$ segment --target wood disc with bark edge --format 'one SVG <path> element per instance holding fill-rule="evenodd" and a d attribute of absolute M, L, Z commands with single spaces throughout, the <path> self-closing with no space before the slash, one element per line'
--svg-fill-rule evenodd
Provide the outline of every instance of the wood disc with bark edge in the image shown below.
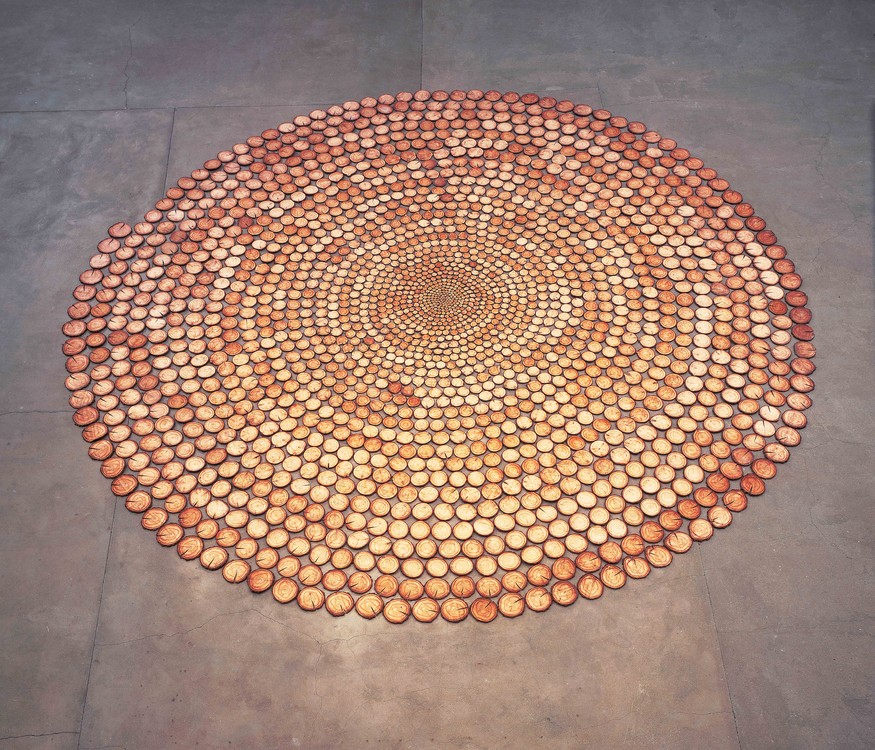
<path fill-rule="evenodd" d="M 489 622 L 495 619 L 498 614 L 498 606 L 493 600 L 482 597 L 473 601 L 470 608 L 470 612 L 473 617 L 480 622 Z"/>
<path fill-rule="evenodd" d="M 665 540 L 665 545 L 671 552 L 679 554 L 685 553 L 691 549 L 693 541 L 689 535 L 683 532 L 679 532 L 675 531 L 668 535 Z"/>
<path fill-rule="evenodd" d="M 665 567 L 672 562 L 672 555 L 668 548 L 658 545 L 648 546 L 645 550 L 645 556 L 650 565 L 657 568 Z"/>
<path fill-rule="evenodd" d="M 590 573 L 585 575 L 579 579 L 577 587 L 579 592 L 584 598 L 592 600 L 597 599 L 603 594 L 604 586 L 601 580 Z"/>
<path fill-rule="evenodd" d="M 208 547 L 200 554 L 200 562 L 207 570 L 217 570 L 223 567 L 228 560 L 228 553 L 220 547 Z"/>
<path fill-rule="evenodd" d="M 273 586 L 274 580 L 273 573 L 269 570 L 259 568 L 251 571 L 247 579 L 250 590 L 256 593 L 260 593 L 265 591 Z"/>
<path fill-rule="evenodd" d="M 447 622 L 454 623 L 460 622 L 466 618 L 468 614 L 469 608 L 468 604 L 463 600 L 456 598 L 449 598 L 442 602 L 440 609 L 441 615 Z"/>
<path fill-rule="evenodd" d="M 367 619 L 371 619 L 377 616 L 382 611 L 384 604 L 382 598 L 376 594 L 368 593 L 361 596 L 356 600 L 355 607 L 358 614 Z"/>
<path fill-rule="evenodd" d="M 432 622 L 440 615 L 440 605 L 432 599 L 428 598 L 419 599 L 412 604 L 412 612 L 415 619 L 421 622 Z"/>
<path fill-rule="evenodd" d="M 723 507 L 716 506 L 708 510 L 708 519 L 714 528 L 718 529 L 725 528 L 732 523 L 732 515 L 730 511 Z"/>
<path fill-rule="evenodd" d="M 74 418 L 115 491 L 163 544 L 236 582 L 296 577 L 307 590 L 392 597 L 400 577 L 432 576 L 423 593 L 436 599 L 531 591 L 557 580 L 587 588 L 590 575 L 612 578 L 611 565 L 633 577 L 644 558 L 655 567 L 732 522 L 800 442 L 813 385 L 812 316 L 798 270 L 753 208 L 698 158 L 637 122 L 548 97 L 470 91 L 387 95 L 313 113 L 246 140 L 176 183 L 141 222 L 116 222 L 74 289 L 64 347 Z M 503 150 L 456 143 L 414 178 L 407 170 L 426 111 L 452 118 L 471 108 L 487 131 L 513 111 L 511 140 L 498 129 L 485 135 Z M 576 307 L 573 282 L 608 261 L 627 292 L 589 276 L 597 291 L 627 298 L 629 309 L 606 325 L 634 324 L 611 354 L 593 332 L 612 312 Z M 322 130 L 343 126 L 343 142 L 358 145 L 378 108 L 407 137 L 359 151 L 361 187 L 347 193 L 345 153 L 324 148 Z M 298 332 L 256 298 L 277 288 L 281 270 L 304 285 L 283 301 L 293 313 L 327 312 L 327 334 L 313 328 Z M 600 191 L 587 207 L 616 213 L 617 252 L 609 255 L 569 187 L 593 178 Z M 397 209 L 359 226 L 344 218 L 379 194 L 395 200 L 389 171 L 398 187 Z M 263 406 L 281 421 L 288 416 L 299 453 L 272 448 Z M 581 435 L 570 435 L 545 411 L 542 384 L 561 397 L 563 419 L 580 419 Z M 360 449 L 360 476 L 320 467 L 329 449 L 347 458 Z M 639 311 L 656 302 L 666 306 L 652 341 L 641 338 Z M 655 391 L 613 388 L 626 372 L 646 372 L 656 380 Z M 560 500 L 581 491 L 580 471 L 594 491 L 578 516 Z M 434 235 L 414 217 L 430 211 L 438 177 L 441 208 Z M 612 449 L 632 433 L 638 461 L 614 463 Z M 504 160 L 521 182 L 489 183 Z M 349 268 L 339 264 L 351 243 L 367 245 Z M 439 149 L 452 130 L 428 129 L 429 148 Z M 417 462 L 442 461 L 433 487 Z M 712 353 L 713 367 L 689 356 L 693 346 Z M 371 508 L 375 518 L 356 529 L 353 515 Z M 700 464 L 689 479 L 674 454 Z M 330 347 L 340 338 L 352 343 L 333 360 Z M 546 168 L 553 148 L 563 156 L 554 173 Z M 304 372 L 315 388 L 293 395 Z M 368 357 L 368 370 L 357 371 L 351 353 Z M 653 455 L 668 456 L 668 467 L 648 463 Z M 342 204 L 337 215 L 322 211 L 335 199 Z M 423 527 L 408 538 L 411 514 Z M 315 502 L 296 505 L 313 486 Z M 436 265 L 414 249 L 429 246 Z M 330 385 L 344 381 L 350 400 Z M 487 212 L 477 195 L 493 196 Z M 465 361 L 471 375 L 450 369 Z M 416 349 L 408 363 L 396 353 Z M 354 560 L 358 573 L 339 573 Z M 421 509 L 440 498 L 438 512 Z M 472 504 L 486 500 L 482 518 Z M 527 385 L 515 381 L 529 367 Z"/>
<path fill-rule="evenodd" d="M 502 584 L 496 579 L 490 576 L 486 576 L 478 580 L 476 584 L 476 591 L 481 597 L 490 599 L 499 596 L 502 591 Z"/>
<path fill-rule="evenodd" d="M 586 573 L 590 573 L 598 571 L 601 567 L 602 563 L 597 553 L 593 551 L 589 550 L 579 554 L 576 560 L 576 565 L 578 568 Z"/>
<path fill-rule="evenodd" d="M 695 541 L 700 542 L 708 540 L 713 536 L 714 528 L 708 520 L 702 518 L 698 518 L 690 522 L 688 529 L 689 536 Z"/>
<path fill-rule="evenodd" d="M 347 583 L 347 587 L 353 592 L 357 594 L 363 594 L 369 591 L 374 583 L 371 578 L 366 572 L 358 571 L 349 576 Z"/>
<path fill-rule="evenodd" d="M 297 602 L 300 608 L 306 611 L 314 611 L 320 609 L 325 602 L 325 595 L 320 589 L 313 587 L 305 587 L 300 589 L 297 598 Z"/>
<path fill-rule="evenodd" d="M 639 557 L 626 557 L 623 561 L 623 569 L 629 578 L 638 579 L 644 578 L 649 574 L 651 569 L 650 565 L 646 559 Z"/>
<path fill-rule="evenodd" d="M 551 605 L 553 600 L 549 592 L 543 587 L 538 586 L 528 589 L 525 596 L 525 602 L 527 607 L 533 611 L 538 612 L 546 611 Z"/>
<path fill-rule="evenodd" d="M 561 580 L 552 585 L 550 592 L 553 601 L 562 606 L 568 606 L 578 599 L 578 591 L 576 587 L 567 580 Z"/>
<path fill-rule="evenodd" d="M 204 548 L 203 540 L 195 536 L 186 536 L 177 543 L 177 551 L 180 557 L 185 560 L 190 560 L 199 558 Z"/>
<path fill-rule="evenodd" d="M 411 613 L 411 606 L 409 602 L 403 599 L 393 599 L 387 602 L 383 610 L 383 614 L 386 620 L 391 623 L 399 624 L 407 620 Z"/>
<path fill-rule="evenodd" d="M 176 546 L 180 540 L 184 537 L 184 529 L 177 524 L 165 524 L 157 531 L 156 536 L 158 543 L 166 547 Z"/>
<path fill-rule="evenodd" d="M 461 576 L 453 581 L 451 585 L 451 591 L 453 595 L 459 598 L 464 599 L 468 598 L 474 594 L 476 589 L 473 579 L 468 576 Z"/>
<path fill-rule="evenodd" d="M 507 592 L 499 598 L 498 607 L 502 615 L 508 618 L 514 618 L 522 615 L 526 608 L 525 598 L 518 593 L 511 592 Z"/>
<path fill-rule="evenodd" d="M 730 490 L 723 495 L 723 502 L 725 507 L 734 512 L 741 512 L 747 507 L 748 503 L 746 494 L 740 490 Z"/>
<path fill-rule="evenodd" d="M 442 600 L 446 598 L 450 593 L 450 585 L 445 579 L 433 578 L 426 583 L 425 589 L 427 596 L 433 599 Z"/>
<path fill-rule="evenodd" d="M 528 585 L 528 581 L 525 575 L 518 571 L 511 571 L 503 576 L 501 582 L 504 589 L 511 593 L 516 593 L 521 591 Z"/>
<path fill-rule="evenodd" d="M 607 565 L 600 571 L 600 578 L 602 583 L 607 587 L 613 589 L 618 589 L 625 585 L 626 581 L 626 574 L 624 570 L 614 565 Z"/>
<path fill-rule="evenodd" d="M 293 580 L 286 578 L 280 578 L 273 583 L 272 594 L 275 600 L 281 603 L 288 603 L 294 600 L 298 593 L 298 586 Z"/>
<path fill-rule="evenodd" d="M 336 617 L 344 615 L 352 611 L 355 606 L 355 602 L 352 596 L 348 592 L 342 591 L 335 591 L 327 596 L 325 602 L 325 608 L 331 615 Z"/>
<path fill-rule="evenodd" d="M 401 582 L 398 592 L 401 597 L 409 601 L 414 601 L 423 596 L 425 590 L 423 584 L 416 580 L 411 580 L 409 579 Z"/>
<path fill-rule="evenodd" d="M 526 576 L 529 583 L 533 586 L 542 586 L 548 583 L 552 577 L 552 572 L 550 568 L 542 564 L 536 564 L 529 568 Z"/>
<path fill-rule="evenodd" d="M 574 561 L 566 557 L 560 557 L 554 561 L 551 567 L 552 576 L 562 581 L 568 581 L 575 577 L 577 571 Z"/>
<path fill-rule="evenodd" d="M 225 564 L 222 570 L 223 577 L 230 583 L 239 583 L 246 580 L 250 571 L 250 567 L 245 561 L 234 559 Z"/>

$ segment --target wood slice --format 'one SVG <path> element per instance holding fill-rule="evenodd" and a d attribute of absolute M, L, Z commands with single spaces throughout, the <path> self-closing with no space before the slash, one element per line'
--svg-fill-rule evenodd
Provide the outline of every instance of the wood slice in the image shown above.
<path fill-rule="evenodd" d="M 177 551 L 180 557 L 185 560 L 191 560 L 199 558 L 204 548 L 203 540 L 195 536 L 186 536 L 177 543 Z"/>
<path fill-rule="evenodd" d="M 176 523 L 168 523 L 160 527 L 156 534 L 157 541 L 163 546 L 167 547 L 174 546 L 184 537 L 184 529 Z"/>
<path fill-rule="evenodd" d="M 614 565 L 606 565 L 601 571 L 599 576 L 602 583 L 609 588 L 616 589 L 621 588 L 626 583 L 626 573 L 620 568 Z"/>
<path fill-rule="evenodd" d="M 492 598 L 499 596 L 502 590 L 502 583 L 489 575 L 478 580 L 476 584 L 476 591 L 481 597 Z"/>
<path fill-rule="evenodd" d="M 650 566 L 647 560 L 640 557 L 626 557 L 623 561 L 623 569 L 630 578 L 637 579 L 646 577 L 650 571 Z"/>
<path fill-rule="evenodd" d="M 473 579 L 468 576 L 461 576 L 453 581 L 451 585 L 451 593 L 458 598 L 465 599 L 471 597 L 475 591 L 475 585 Z"/>
<path fill-rule="evenodd" d="M 467 617 L 469 608 L 467 603 L 460 599 L 456 598 L 450 598 L 441 603 L 441 615 L 447 622 L 454 623 L 460 622 Z"/>
<path fill-rule="evenodd" d="M 717 506 L 709 509 L 708 514 L 708 519 L 714 528 L 724 528 L 728 526 L 732 523 L 732 515 L 730 511 L 725 508 Z"/>
<path fill-rule="evenodd" d="M 154 507 L 148 510 L 142 515 L 141 522 L 142 528 L 152 531 L 157 531 L 168 521 L 169 515 L 166 509 Z"/>
<path fill-rule="evenodd" d="M 425 599 L 420 599 L 413 603 L 412 608 L 412 612 L 415 619 L 421 622 L 431 622 L 435 620 L 440 613 L 440 605 L 435 601 L 426 597 Z"/>
<path fill-rule="evenodd" d="M 126 496 L 133 492 L 137 487 L 138 483 L 136 478 L 130 475 L 122 475 L 113 480 L 112 487 L 113 494 L 117 496 Z"/>
<path fill-rule="evenodd" d="M 280 578 L 273 583 L 272 594 L 275 600 L 281 603 L 288 603 L 292 601 L 296 598 L 298 591 L 298 587 L 295 582 L 288 578 Z"/>
<path fill-rule="evenodd" d="M 554 561 L 551 567 L 551 572 L 554 577 L 561 581 L 566 581 L 574 578 L 577 572 L 575 562 L 568 558 L 564 557 L 560 557 Z"/>
<path fill-rule="evenodd" d="M 747 507 L 747 497 L 745 493 L 739 490 L 729 490 L 723 497 L 723 502 L 728 509 L 734 512 L 739 512 L 743 510 Z"/>
<path fill-rule="evenodd" d="M 224 566 L 228 559 L 228 553 L 220 547 L 209 547 L 204 550 L 200 556 L 201 564 L 206 568 L 210 570 L 216 570 Z"/>
<path fill-rule="evenodd" d="M 327 596 L 325 602 L 325 609 L 333 616 L 338 617 L 349 613 L 354 609 L 355 603 L 352 596 L 348 592 L 336 591 Z"/>
<path fill-rule="evenodd" d="M 355 608 L 358 613 L 367 619 L 371 619 L 377 616 L 382 610 L 384 605 L 381 597 L 376 594 L 369 593 L 361 596 L 356 600 Z"/>
<path fill-rule="evenodd" d="M 525 599 L 526 606 L 530 609 L 536 612 L 542 612 L 549 608 L 553 601 L 551 595 L 545 588 L 539 586 L 530 589 L 526 592 Z"/>
<path fill-rule="evenodd" d="M 568 606 L 578 599 L 578 592 L 573 584 L 566 580 L 556 582 L 549 591 L 553 601 L 562 606 Z"/>
<path fill-rule="evenodd" d="M 510 571 L 502 577 L 502 586 L 507 592 L 516 593 L 523 590 L 528 584 L 527 577 L 518 571 Z"/>
<path fill-rule="evenodd" d="M 714 528 L 710 522 L 703 518 L 699 518 L 690 522 L 688 529 L 690 537 L 695 541 L 705 541 L 713 536 Z"/>
<path fill-rule="evenodd" d="M 597 599 L 602 595 L 604 588 L 603 584 L 599 578 L 591 574 L 587 574 L 579 579 L 577 588 L 579 592 L 584 598 L 592 600 Z"/>
<path fill-rule="evenodd" d="M 534 586 L 543 586 L 548 583 L 549 583 L 552 577 L 552 572 L 550 568 L 542 564 L 534 565 L 527 572 L 526 577 L 529 583 Z"/>
<path fill-rule="evenodd" d="M 149 509 L 152 505 L 152 498 L 148 493 L 140 491 L 130 493 L 125 502 L 125 507 L 132 512 L 138 513 L 142 513 Z"/>
<path fill-rule="evenodd" d="M 692 545 L 692 540 L 689 535 L 683 532 L 673 532 L 665 538 L 665 546 L 673 553 L 680 554 L 688 552 Z"/>
<path fill-rule="evenodd" d="M 650 565 L 657 568 L 666 567 L 672 561 L 672 554 L 667 548 L 660 545 L 646 547 L 645 554 L 646 558 Z"/>
<path fill-rule="evenodd" d="M 441 600 L 448 596 L 450 592 L 450 585 L 445 580 L 434 578 L 427 581 L 425 588 L 427 596 L 433 599 Z"/>
<path fill-rule="evenodd" d="M 472 616 L 479 622 L 490 622 L 496 618 L 498 614 L 498 605 L 490 599 L 480 597 L 472 602 L 470 610 Z"/>
<path fill-rule="evenodd" d="M 601 568 L 602 562 L 598 554 L 592 551 L 583 551 L 576 559 L 576 566 L 581 570 L 585 572 L 596 572 Z"/>
<path fill-rule="evenodd" d="M 518 593 L 512 592 L 507 592 L 500 597 L 498 603 L 498 608 L 502 615 L 508 618 L 514 618 L 522 615 L 526 608 L 526 602 L 523 596 Z"/>
<path fill-rule="evenodd" d="M 403 599 L 394 599 L 387 602 L 384 608 L 383 613 L 386 620 L 391 623 L 399 624 L 407 620 L 411 613 L 411 606 L 409 602 Z"/>
<path fill-rule="evenodd" d="M 247 579 L 250 572 L 250 566 L 245 561 L 233 559 L 226 563 L 222 570 L 223 577 L 230 583 L 239 583 Z"/>
<path fill-rule="evenodd" d="M 257 569 L 250 572 L 247 580 L 250 590 L 257 593 L 263 592 L 271 588 L 274 582 L 274 574 L 269 570 L 261 569 Z"/>
<path fill-rule="evenodd" d="M 300 588 L 297 598 L 297 602 L 300 608 L 306 611 L 314 611 L 321 608 L 325 602 L 325 594 L 317 588 L 313 587 Z"/>

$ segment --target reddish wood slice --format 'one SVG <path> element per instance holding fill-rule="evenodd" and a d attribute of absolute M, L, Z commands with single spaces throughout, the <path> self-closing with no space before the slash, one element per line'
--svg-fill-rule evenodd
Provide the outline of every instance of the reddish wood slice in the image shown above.
<path fill-rule="evenodd" d="M 498 607 L 496 603 L 490 599 L 484 598 L 478 598 L 472 602 L 470 610 L 472 616 L 477 620 L 481 622 L 489 622 L 495 619 L 498 614 Z"/>
<path fill-rule="evenodd" d="M 591 574 L 587 574 L 580 579 L 578 583 L 578 589 L 582 597 L 592 600 L 598 598 L 603 594 L 604 587 L 601 581 L 596 577 Z"/>
<path fill-rule="evenodd" d="M 399 624 L 407 620 L 411 612 L 411 605 L 405 599 L 394 599 L 386 603 L 383 611 L 384 617 L 391 623 Z"/>
<path fill-rule="evenodd" d="M 467 617 L 469 608 L 467 603 L 460 599 L 455 598 L 451 598 L 444 601 L 441 605 L 441 614 L 443 618 L 449 622 L 454 623 L 459 622 Z"/>
<path fill-rule="evenodd" d="M 274 578 L 273 574 L 270 570 L 260 569 L 256 569 L 251 572 L 248 577 L 248 584 L 250 589 L 254 592 L 259 593 L 271 588 L 274 582 Z"/>
<path fill-rule="evenodd" d="M 656 545 L 656 546 L 646 547 L 645 553 L 646 559 L 652 566 L 657 568 L 666 567 L 672 560 L 671 552 L 665 547 Z"/>
<path fill-rule="evenodd" d="M 440 615 L 440 605 L 434 600 L 426 598 L 416 601 L 412 606 L 412 612 L 415 619 L 421 622 L 432 622 Z"/>
<path fill-rule="evenodd" d="M 517 593 L 507 592 L 500 597 L 498 603 L 498 607 L 501 614 L 508 618 L 514 618 L 522 615 L 526 608 L 526 602 L 523 596 Z"/>
<path fill-rule="evenodd" d="M 297 597 L 297 602 L 300 608 L 306 611 L 313 611 L 321 608 L 325 601 L 325 594 L 319 589 L 312 587 L 301 588 Z"/>
<path fill-rule="evenodd" d="M 551 587 L 550 592 L 553 601 L 562 606 L 568 606 L 578 599 L 578 592 L 575 586 L 567 580 L 563 580 L 556 583 Z"/>
<path fill-rule="evenodd" d="M 626 582 L 626 574 L 622 569 L 612 565 L 607 565 L 601 570 L 600 575 L 601 582 L 607 587 L 613 589 L 621 588 Z"/>
<path fill-rule="evenodd" d="M 292 601 L 296 598 L 298 592 L 298 588 L 294 581 L 287 578 L 279 578 L 273 585 L 272 590 L 272 594 L 275 600 L 281 603 L 288 603 Z M 330 612 L 333 610 L 327 607 Z"/>
<path fill-rule="evenodd" d="M 377 595 L 372 593 L 361 595 L 357 600 L 355 606 L 357 612 L 363 617 L 370 619 L 379 614 L 383 608 L 383 599 Z"/>
<path fill-rule="evenodd" d="M 631 578 L 638 579 L 646 577 L 650 571 L 650 566 L 645 559 L 638 557 L 626 557 L 623 562 L 623 568 L 626 574 Z"/>

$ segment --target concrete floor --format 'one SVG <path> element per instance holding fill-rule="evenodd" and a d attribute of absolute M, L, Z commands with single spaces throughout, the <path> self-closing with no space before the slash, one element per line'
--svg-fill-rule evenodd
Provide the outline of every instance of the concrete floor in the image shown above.
<path fill-rule="evenodd" d="M 79 2 L 2 0 L 0 9 L 0 506 L 0 750 L 96 748 L 693 748 L 868 748 L 875 747 L 873 489 L 873 325 L 872 158 L 875 91 L 875 5 L 871 2 L 506 2 L 399 0 L 392 2 Z M 594 104 L 648 123 L 717 168 L 768 220 L 805 279 L 817 334 L 817 392 L 810 425 L 789 466 L 731 527 L 652 578 L 603 599 L 512 621 L 390 625 L 283 608 L 161 550 L 115 499 L 85 450 L 66 404 L 60 327 L 78 275 L 111 222 L 138 220 L 170 183 L 239 139 L 328 102 L 422 87 L 529 90 Z"/>

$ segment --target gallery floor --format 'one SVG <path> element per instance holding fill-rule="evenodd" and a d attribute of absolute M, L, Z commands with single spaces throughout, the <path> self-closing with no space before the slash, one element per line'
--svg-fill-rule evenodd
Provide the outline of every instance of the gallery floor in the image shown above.
<path fill-rule="evenodd" d="M 867 748 L 875 745 L 875 597 L 873 454 L 873 140 L 875 136 L 875 8 L 869 2 L 481 2 L 447 1 L 200 3 L 20 3 L 0 1 L 0 429 L 0 750 L 128 748 L 609 748 Z M 714 167 L 766 218 L 806 282 L 818 352 L 810 422 L 789 463 L 729 529 L 677 559 L 670 567 L 600 599 L 510 620 L 391 624 L 284 607 L 163 550 L 113 495 L 71 421 L 61 344 L 70 293 L 109 224 L 139 221 L 165 189 L 232 144 L 315 108 L 372 95 L 425 88 L 529 91 L 591 105 L 647 123 Z"/>

